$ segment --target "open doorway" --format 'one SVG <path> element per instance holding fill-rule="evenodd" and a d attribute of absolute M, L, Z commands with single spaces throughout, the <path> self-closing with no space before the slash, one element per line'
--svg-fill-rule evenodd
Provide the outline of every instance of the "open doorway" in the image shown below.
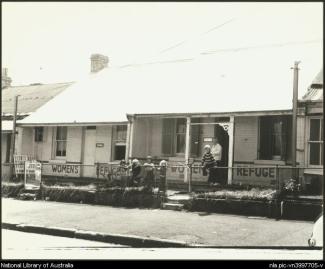
<path fill-rule="evenodd" d="M 115 160 L 121 160 L 125 159 L 126 145 L 115 145 L 115 153 L 114 151 Z"/>
<path fill-rule="evenodd" d="M 218 137 L 219 144 L 221 145 L 222 149 L 221 166 L 223 167 L 227 167 L 228 165 L 228 161 L 229 141 L 229 136 L 227 132 L 221 125 L 217 124 L 215 127 L 214 134 L 217 139 Z M 228 175 L 228 169 L 220 169 L 219 173 L 218 173 L 220 176 L 220 182 L 221 184 L 225 184 L 227 183 Z"/>

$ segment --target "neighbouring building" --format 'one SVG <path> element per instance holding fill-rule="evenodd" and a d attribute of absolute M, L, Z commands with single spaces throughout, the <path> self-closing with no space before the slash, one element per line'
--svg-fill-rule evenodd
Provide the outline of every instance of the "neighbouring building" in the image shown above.
<path fill-rule="evenodd" d="M 299 102 L 299 108 L 303 111 L 303 115 L 298 120 L 297 133 L 298 131 L 298 146 L 297 151 L 300 160 L 304 165 L 304 186 L 309 192 L 321 194 L 323 193 L 323 185 L 324 181 L 323 174 L 324 148 L 324 127 L 323 104 L 323 68 L 313 80 L 306 93 Z"/>
<path fill-rule="evenodd" d="M 2 68 L 1 86 L 1 89 L 4 89 L 11 86 L 12 79 L 8 76 L 8 68 Z"/>
<path fill-rule="evenodd" d="M 28 85 L 16 86 L 9 86 L 3 89 L 2 89 L 1 112 L 1 156 L 2 177 L 5 177 L 9 171 L 9 164 L 8 166 L 13 125 L 14 103 L 14 99 L 18 94 L 17 121 L 21 120 L 33 114 L 38 109 L 60 94 L 73 84 L 72 82 L 63 83 L 43 84 L 37 83 Z M 34 135 L 35 130 L 31 130 L 17 127 L 16 132 L 15 154 L 20 154 L 28 149 L 32 145 L 23 143 L 24 137 L 31 135 Z M 29 154 L 33 154 L 33 152 L 29 150 Z"/>
<path fill-rule="evenodd" d="M 89 76 L 77 82 L 51 102 L 41 108 L 33 115 L 23 120 L 19 124 L 26 133 L 21 142 L 25 145 L 20 153 L 25 154 L 31 154 L 39 161 L 43 163 L 43 167 L 42 172 L 44 176 L 80 177 L 93 178 L 97 176 L 97 163 L 101 163 L 105 164 L 124 159 L 126 155 L 127 145 L 127 127 L 128 123 L 125 113 L 117 119 L 110 111 L 110 102 L 114 102 L 118 101 L 109 98 L 110 88 L 101 88 L 101 93 L 96 92 L 94 88 L 100 86 L 100 74 L 106 69 L 108 62 L 108 57 L 98 54 L 93 54 L 91 57 L 91 71 Z"/>

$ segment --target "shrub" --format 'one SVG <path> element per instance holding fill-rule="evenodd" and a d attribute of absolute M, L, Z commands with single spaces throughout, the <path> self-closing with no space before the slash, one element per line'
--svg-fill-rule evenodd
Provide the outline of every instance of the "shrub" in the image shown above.
<path fill-rule="evenodd" d="M 2 183 L 2 190 L 1 192 L 3 197 L 17 197 L 23 189 L 24 188 L 24 184 L 22 183 L 13 183 L 5 182 L 7 183 Z"/>
<path fill-rule="evenodd" d="M 49 186 L 43 185 L 42 188 L 42 195 L 45 199 L 55 201 L 69 202 L 86 203 L 93 203 L 94 199 L 94 187 L 90 186 L 77 187 L 73 186 Z"/>

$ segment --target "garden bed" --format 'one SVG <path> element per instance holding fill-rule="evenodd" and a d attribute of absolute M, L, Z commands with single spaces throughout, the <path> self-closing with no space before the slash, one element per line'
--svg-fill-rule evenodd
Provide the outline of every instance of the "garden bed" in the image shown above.
<path fill-rule="evenodd" d="M 200 211 L 218 213 L 238 214 L 243 215 L 259 216 L 276 217 L 276 207 L 277 205 L 275 199 L 277 195 L 275 191 L 271 189 L 258 189 L 254 188 L 250 190 L 218 190 L 220 191 L 202 193 L 194 194 L 192 201 L 187 205 L 187 209 L 191 211 Z"/>
<path fill-rule="evenodd" d="M 198 193 L 194 194 L 194 198 L 216 199 L 222 199 L 243 200 L 266 201 L 268 201 L 273 200 L 276 196 L 277 195 L 275 190 L 271 189 L 265 189 L 253 188 L 249 190 L 232 190 L 224 189 L 211 192 Z"/>

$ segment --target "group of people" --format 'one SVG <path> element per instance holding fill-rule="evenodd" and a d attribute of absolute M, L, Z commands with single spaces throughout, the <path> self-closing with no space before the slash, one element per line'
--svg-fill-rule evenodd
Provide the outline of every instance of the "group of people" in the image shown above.
<path fill-rule="evenodd" d="M 119 165 L 124 169 L 129 170 L 131 174 L 128 181 L 128 186 L 144 186 L 151 189 L 154 185 L 155 179 L 155 166 L 152 160 L 152 156 L 147 156 L 146 162 L 142 165 L 138 159 L 133 159 L 129 165 L 123 159 Z M 202 158 L 202 166 L 203 176 L 208 176 L 208 182 L 212 185 L 220 185 L 222 178 L 219 167 L 221 166 L 222 156 L 222 147 L 219 142 L 217 138 L 213 138 L 213 146 L 207 145 L 204 146 L 204 154 Z M 161 171 L 159 175 L 160 177 L 160 188 L 165 188 L 165 184 L 166 176 L 167 162 L 164 160 L 162 160 L 159 165 L 157 170 Z M 142 166 L 144 167 L 142 172 Z"/>
<path fill-rule="evenodd" d="M 132 159 L 131 164 L 127 165 L 124 160 L 121 161 L 120 166 L 123 166 L 131 172 L 131 176 L 129 177 L 128 186 L 143 186 L 148 188 L 152 188 L 154 186 L 155 178 L 155 165 L 152 160 L 152 156 L 147 156 L 146 162 L 142 165 L 140 162 L 138 159 Z M 165 175 L 167 164 L 166 160 L 162 160 L 159 165 L 158 169 L 160 172 L 160 177 L 165 180 Z M 144 167 L 144 170 L 141 169 L 142 166 Z"/>
<path fill-rule="evenodd" d="M 204 148 L 205 153 L 204 154 L 202 158 L 202 167 L 203 175 L 206 176 L 208 175 L 208 182 L 212 185 L 220 185 L 221 183 L 221 174 L 219 169 L 217 168 L 221 166 L 222 154 L 222 147 L 219 143 L 218 139 L 214 137 L 212 147 L 209 145 L 205 145 Z"/>

